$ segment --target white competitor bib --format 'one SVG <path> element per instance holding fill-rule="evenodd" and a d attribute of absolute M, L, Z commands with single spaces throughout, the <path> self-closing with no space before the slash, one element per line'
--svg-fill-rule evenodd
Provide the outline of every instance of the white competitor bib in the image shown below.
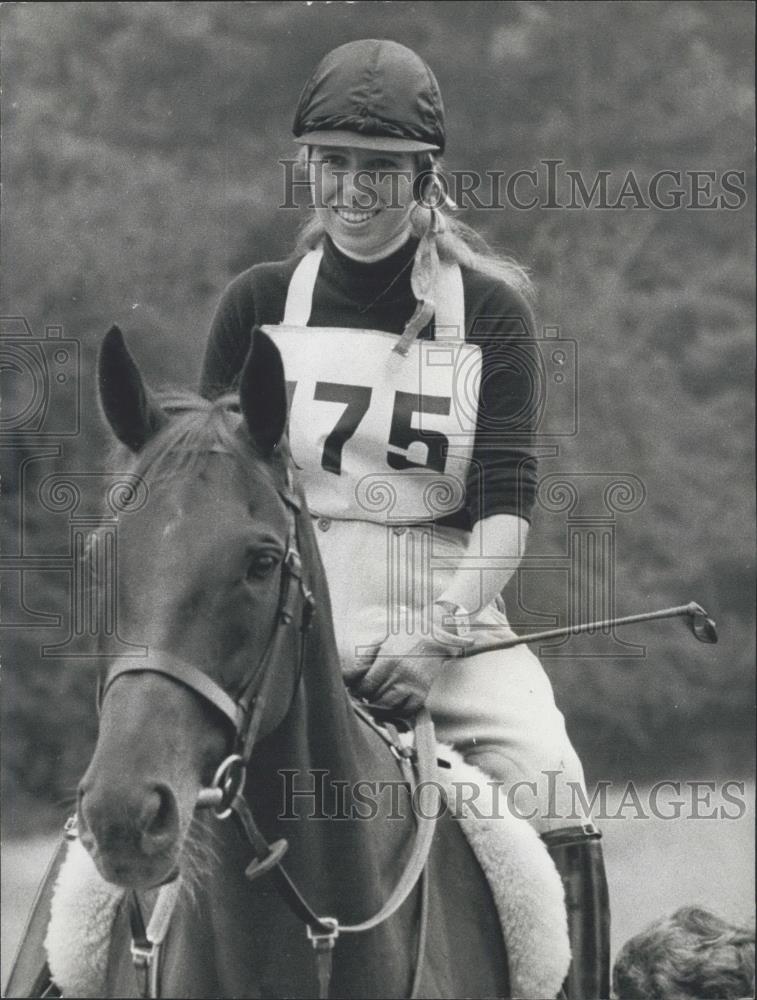
<path fill-rule="evenodd" d="M 299 468 L 311 512 L 324 516 L 396 524 L 436 520 L 463 507 L 477 421 L 481 373 L 481 349 L 465 342 L 463 290 L 459 266 L 441 266 L 437 282 L 435 341 L 415 340 L 406 356 L 393 351 L 398 335 L 365 329 L 309 327 L 313 291 L 323 252 L 317 250 L 305 255 L 292 276 L 283 324 L 262 327 L 282 353 L 290 403 L 289 435 L 293 458 Z"/>

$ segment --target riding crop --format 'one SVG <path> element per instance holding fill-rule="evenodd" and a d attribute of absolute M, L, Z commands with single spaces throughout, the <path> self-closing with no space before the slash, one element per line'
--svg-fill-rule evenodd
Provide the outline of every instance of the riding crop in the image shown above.
<path fill-rule="evenodd" d="M 458 655 L 462 657 L 474 656 L 481 653 L 510 648 L 519 645 L 579 634 L 602 629 L 653 620 L 684 617 L 694 635 L 701 643 L 717 643 L 718 637 L 715 622 L 697 602 L 691 602 L 685 605 L 677 606 L 655 611 L 552 629 L 522 636 L 513 636 L 496 642 L 472 646 L 462 650 Z M 492 626 L 487 624 L 485 629 L 489 630 Z"/>

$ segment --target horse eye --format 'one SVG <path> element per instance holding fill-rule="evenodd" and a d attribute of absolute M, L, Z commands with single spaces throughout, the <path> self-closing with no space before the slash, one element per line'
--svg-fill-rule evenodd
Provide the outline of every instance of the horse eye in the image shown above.
<path fill-rule="evenodd" d="M 278 559 L 273 555 L 268 553 L 253 556 L 248 564 L 246 576 L 247 580 L 254 579 L 260 579 L 264 578 L 271 573 L 278 563 Z"/>

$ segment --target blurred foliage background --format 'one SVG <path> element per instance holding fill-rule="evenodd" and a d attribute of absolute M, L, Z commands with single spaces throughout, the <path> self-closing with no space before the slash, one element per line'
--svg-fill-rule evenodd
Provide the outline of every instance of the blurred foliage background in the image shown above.
<path fill-rule="evenodd" d="M 66 555 L 69 524 L 38 504 L 33 472 L 107 469 L 107 441 L 95 404 L 93 365 L 98 343 L 111 322 L 118 322 L 152 381 L 196 385 L 213 306 L 230 278 L 255 262 L 288 255 L 303 212 L 279 209 L 285 194 L 281 159 L 295 155 L 289 129 L 298 92 L 319 58 L 334 46 L 357 37 L 389 37 L 417 49 L 438 74 L 448 113 L 447 170 L 539 170 L 550 157 L 591 180 L 603 169 L 616 193 L 629 170 L 645 185 L 658 170 L 715 171 L 714 195 L 725 171 L 741 171 L 748 196 L 737 209 L 634 208 L 632 197 L 618 210 L 470 208 L 461 217 L 531 269 L 539 290 L 539 320 L 577 343 L 579 431 L 542 462 L 543 475 L 632 474 L 644 484 L 644 503 L 616 517 L 615 611 L 629 613 L 697 599 L 719 620 L 721 643 L 703 647 L 672 623 L 623 632 L 624 641 L 647 646 L 644 658 L 622 658 L 589 640 L 544 659 L 590 779 L 747 777 L 752 767 L 754 554 L 753 457 L 753 5 L 747 2 L 525 3 L 6 3 L 2 8 L 3 170 L 3 316 L 24 316 L 38 339 L 51 324 L 81 343 L 82 432 L 35 466 L 29 437 L 11 448 L 2 504 L 8 556 L 41 554 Z M 59 570 L 6 575 L 6 666 L 3 691 L 3 818 L 11 832 L 55 812 L 85 767 L 96 729 L 91 662 L 40 657 L 40 645 L 65 641 L 70 623 L 67 575 Z M 510 594 L 515 621 L 565 622 L 569 611 L 564 570 L 525 574 L 520 594 Z M 567 514 L 539 509 L 532 529 L 530 552 L 548 559 L 566 552 Z M 29 612 L 60 615 L 51 628 L 13 628 L 16 596 Z M 55 398 L 64 412 L 75 380 L 69 379 Z"/>

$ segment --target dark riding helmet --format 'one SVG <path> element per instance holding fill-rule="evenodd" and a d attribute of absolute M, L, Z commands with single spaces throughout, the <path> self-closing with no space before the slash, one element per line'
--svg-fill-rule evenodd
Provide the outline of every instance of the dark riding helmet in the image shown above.
<path fill-rule="evenodd" d="M 407 47 L 390 40 L 362 39 L 342 45 L 328 53 L 316 68 L 301 93 L 296 110 L 293 131 L 298 142 L 303 144 L 353 147 L 400 153 L 443 152 L 445 143 L 444 107 L 438 84 L 431 70 L 419 56 Z"/>

